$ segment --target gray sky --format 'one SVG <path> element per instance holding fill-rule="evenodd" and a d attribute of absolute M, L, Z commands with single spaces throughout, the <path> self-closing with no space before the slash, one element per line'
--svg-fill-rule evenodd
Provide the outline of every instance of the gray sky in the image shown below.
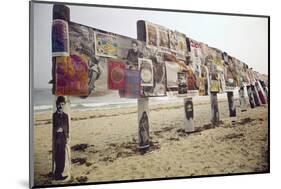
<path fill-rule="evenodd" d="M 268 70 L 268 24 L 266 18 L 243 17 L 187 13 L 150 11 L 91 7 L 75 6 L 70 6 L 70 16 L 72 21 L 82 24 L 134 38 L 137 36 L 136 24 L 137 20 L 146 20 L 186 34 L 186 36 L 220 49 L 244 62 L 257 71 L 261 73 L 267 74 Z M 47 84 L 51 77 L 51 36 L 52 14 L 52 5 L 36 3 L 34 5 L 34 84 L 35 88 L 48 88 L 52 85 Z"/>

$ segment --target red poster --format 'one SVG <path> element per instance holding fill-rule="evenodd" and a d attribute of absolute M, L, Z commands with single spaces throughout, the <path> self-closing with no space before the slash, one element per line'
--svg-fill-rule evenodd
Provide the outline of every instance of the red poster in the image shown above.
<path fill-rule="evenodd" d="M 124 77 L 125 75 L 124 73 L 125 67 L 124 63 L 120 61 L 113 60 L 109 60 L 108 63 L 108 88 L 111 89 L 124 89 L 125 83 Z"/>

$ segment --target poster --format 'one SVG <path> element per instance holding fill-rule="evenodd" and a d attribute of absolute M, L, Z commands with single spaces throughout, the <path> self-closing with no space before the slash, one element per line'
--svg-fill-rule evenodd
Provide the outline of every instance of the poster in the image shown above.
<path fill-rule="evenodd" d="M 148 47 L 157 48 L 158 44 L 158 36 L 157 27 L 156 25 L 149 22 L 145 22 L 146 26 L 145 29 L 146 27 L 146 43 Z"/>
<path fill-rule="evenodd" d="M 88 63 L 88 93 L 84 95 L 85 97 L 94 94 L 94 89 L 98 89 L 96 87 L 97 80 L 101 79 L 102 78 L 103 70 L 101 64 L 102 61 L 100 57 L 96 56 L 95 49 L 95 42 L 94 29 L 86 26 L 71 22 L 69 22 L 69 36 L 70 50 L 70 54 L 73 55 L 78 56 L 83 59 Z"/>
<path fill-rule="evenodd" d="M 199 79 L 199 95 L 201 96 L 205 96 L 209 95 L 209 77 L 208 68 L 206 66 L 202 65 L 200 66 L 201 68 L 201 75 Z"/>
<path fill-rule="evenodd" d="M 153 81 L 154 78 L 153 73 L 153 68 L 152 61 L 149 59 L 139 58 L 138 61 L 139 68 L 140 74 L 141 83 L 139 84 L 142 86 L 153 86 L 154 82 Z"/>
<path fill-rule="evenodd" d="M 88 68 L 87 61 L 81 57 L 76 55 L 72 55 L 69 57 L 56 57 L 56 89 L 55 94 L 58 96 L 68 95 L 71 96 L 81 96 L 88 95 Z"/>
<path fill-rule="evenodd" d="M 189 98 L 184 98 L 184 111 L 185 115 L 184 118 L 185 116 L 184 122 L 185 120 L 184 127 L 185 132 L 193 132 L 195 130 L 194 125 L 194 120 L 193 122 L 194 117 L 194 113 L 193 106 L 192 97 L 187 97 Z"/>
<path fill-rule="evenodd" d="M 170 53 L 169 36 L 169 30 L 167 28 L 160 26 L 158 26 L 159 40 L 159 50 L 165 53 Z"/>
<path fill-rule="evenodd" d="M 237 85 L 236 76 L 234 68 L 234 63 L 233 65 L 232 57 L 227 55 L 226 53 L 223 54 L 224 60 L 224 75 L 226 87 L 225 88 L 226 91 L 233 91 Z"/>
<path fill-rule="evenodd" d="M 68 56 L 69 54 L 69 37 L 68 22 L 65 21 L 60 19 L 54 19 L 52 25 L 52 55 L 53 57 L 60 56 Z"/>
<path fill-rule="evenodd" d="M 105 33 L 95 32 L 95 50 L 97 55 L 100 56 L 113 58 L 117 58 L 118 56 L 118 48 L 117 37 L 113 35 L 107 34 Z"/>
<path fill-rule="evenodd" d="M 186 39 L 185 35 L 177 31 L 171 31 L 171 29 L 169 33 L 170 41 L 170 48 L 172 52 L 176 53 L 177 60 L 178 59 L 186 61 L 187 51 L 187 46 Z"/>
<path fill-rule="evenodd" d="M 140 74 L 138 70 L 130 70 L 126 69 L 125 72 L 125 85 L 124 89 L 120 89 L 119 92 L 120 97 L 133 98 L 139 98 L 140 96 Z"/>
<path fill-rule="evenodd" d="M 167 96 L 166 95 L 166 75 L 165 62 L 160 59 L 158 59 L 155 57 L 151 57 L 153 68 L 153 86 L 141 86 L 141 96 L 146 97 Z"/>
<path fill-rule="evenodd" d="M 180 72 L 180 67 L 176 62 L 166 61 L 165 62 L 166 69 L 167 83 L 167 90 L 169 91 L 173 91 L 178 90 L 178 81 L 177 83 L 178 79 L 178 72 Z"/>
<path fill-rule="evenodd" d="M 178 93 L 179 95 L 186 94 L 187 94 L 187 73 L 185 72 L 179 72 L 177 73 L 178 79 Z"/>
<path fill-rule="evenodd" d="M 138 148 L 142 150 L 145 149 L 147 149 L 149 146 L 149 115 L 148 98 L 141 98 L 139 99 L 138 100 Z"/>
<path fill-rule="evenodd" d="M 115 60 L 108 60 L 108 89 L 113 89 L 111 90 L 118 89 L 124 89 L 125 85 L 125 66 L 123 62 Z"/>
<path fill-rule="evenodd" d="M 143 52 L 143 44 L 136 40 L 132 40 L 129 45 L 130 47 L 127 51 L 126 55 L 126 59 L 127 69 L 133 70 L 137 70 L 139 69 L 138 64 L 139 64 L 138 61 L 139 58 L 143 58 L 144 57 Z M 119 45 L 124 48 L 120 48 L 124 51 L 127 48 L 125 48 L 125 41 L 123 40 L 124 42 L 122 44 L 124 45 Z M 122 55 L 119 56 L 122 57 Z"/>

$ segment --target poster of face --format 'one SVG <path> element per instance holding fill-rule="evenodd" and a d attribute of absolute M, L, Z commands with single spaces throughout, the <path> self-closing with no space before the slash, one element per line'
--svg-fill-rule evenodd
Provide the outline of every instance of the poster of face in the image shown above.
<path fill-rule="evenodd" d="M 234 96 L 233 92 L 227 92 L 228 103 L 229 107 L 229 116 L 232 117 L 236 117 L 236 109 L 235 105 Z"/>
<path fill-rule="evenodd" d="M 186 94 L 187 92 L 187 80 L 186 76 L 187 78 L 187 73 L 185 72 L 179 72 L 177 73 L 178 79 L 178 94 Z"/>
<path fill-rule="evenodd" d="M 153 68 L 153 74 L 152 72 L 153 79 L 153 86 L 141 86 L 141 96 L 148 97 L 162 96 L 166 96 L 166 75 L 165 62 L 160 60 L 155 57 L 151 57 Z"/>
<path fill-rule="evenodd" d="M 146 26 L 146 43 L 148 47 L 157 48 L 158 44 L 158 38 L 157 25 L 153 24 L 149 22 L 145 22 Z"/>
<path fill-rule="evenodd" d="M 177 77 L 178 79 L 178 72 L 180 72 L 180 67 L 176 62 L 166 61 L 165 62 L 166 69 L 167 83 L 167 90 L 169 91 L 173 91 L 178 90 L 178 82 L 176 81 L 178 81 Z"/>
<path fill-rule="evenodd" d="M 108 89 L 113 89 L 111 90 L 120 89 L 124 89 L 125 85 L 125 65 L 123 62 L 114 60 L 108 60 Z"/>
<path fill-rule="evenodd" d="M 56 57 L 56 69 L 55 75 L 56 80 L 55 84 L 56 84 L 55 90 L 56 88 L 55 94 L 58 96 L 62 96 L 66 95 L 73 96 L 84 96 L 88 94 L 88 61 L 80 56 L 74 55 L 69 56 L 71 57 Z"/>
<path fill-rule="evenodd" d="M 68 56 L 69 54 L 69 35 L 68 22 L 58 19 L 54 19 L 52 25 L 52 56 Z"/>
<path fill-rule="evenodd" d="M 138 62 L 140 73 L 140 77 L 141 81 L 140 85 L 143 86 L 153 86 L 153 77 L 154 79 L 153 72 L 153 68 L 152 61 L 149 59 L 140 58 L 139 57 Z"/>
<path fill-rule="evenodd" d="M 117 37 L 113 35 L 108 34 L 99 32 L 95 32 L 95 49 L 96 55 L 105 57 L 116 58 L 118 57 L 118 48 Z"/>
<path fill-rule="evenodd" d="M 247 111 L 246 106 L 247 108 L 247 104 L 245 96 L 244 87 L 242 87 L 244 86 L 240 87 L 239 92 L 239 99 L 241 112 Z"/>
<path fill-rule="evenodd" d="M 210 97 L 211 99 L 211 113 L 212 117 L 211 120 L 213 125 L 218 125 L 219 123 L 219 113 L 218 104 L 217 97 L 217 93 L 211 93 Z"/>

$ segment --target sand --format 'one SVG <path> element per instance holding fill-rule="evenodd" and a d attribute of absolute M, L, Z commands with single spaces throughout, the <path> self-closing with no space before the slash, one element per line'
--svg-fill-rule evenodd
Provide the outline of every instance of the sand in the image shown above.
<path fill-rule="evenodd" d="M 51 145 L 51 113 L 35 113 L 34 124 L 34 149 L 35 171 L 35 185 L 66 184 L 89 182 L 96 182 L 173 177 L 236 173 L 267 172 L 269 168 L 268 161 L 268 109 L 267 104 L 252 110 L 249 106 L 246 112 L 241 112 L 238 105 L 237 110 L 237 116 L 233 124 L 229 116 L 227 100 L 219 100 L 220 122 L 219 126 L 213 127 L 210 123 L 211 115 L 209 102 L 195 102 L 194 107 L 194 122 L 197 132 L 186 134 L 182 132 L 184 121 L 183 104 L 179 103 L 150 106 L 150 131 L 151 147 L 147 153 L 141 154 L 137 149 L 137 111 L 136 107 L 121 108 L 112 110 L 89 111 L 76 111 L 71 113 L 72 118 L 71 127 L 71 155 L 72 161 L 71 178 L 67 181 L 52 181 L 48 174 L 51 170 L 51 160 L 52 156 Z"/>

